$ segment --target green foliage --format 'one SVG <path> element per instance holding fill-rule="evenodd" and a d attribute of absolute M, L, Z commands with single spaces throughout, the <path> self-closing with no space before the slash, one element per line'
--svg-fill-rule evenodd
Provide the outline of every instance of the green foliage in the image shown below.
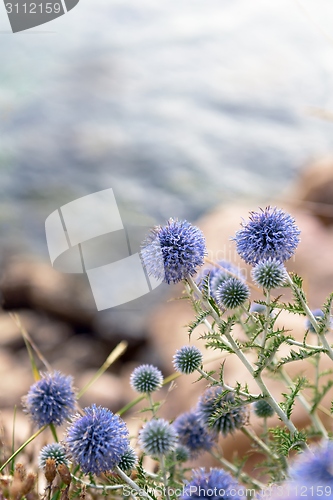
<path fill-rule="evenodd" d="M 295 403 L 295 400 L 297 396 L 302 389 L 308 385 L 308 380 L 304 377 L 298 377 L 294 386 L 291 390 L 289 394 L 283 393 L 282 394 L 285 398 L 285 402 L 281 402 L 280 405 L 283 410 L 288 418 L 289 419 L 290 419 L 292 412 L 293 407 Z"/>
<path fill-rule="evenodd" d="M 269 430 L 273 437 L 273 443 L 275 451 L 280 455 L 286 458 L 292 450 L 296 451 L 300 451 L 304 449 L 304 445 L 306 442 L 306 433 L 302 431 L 297 431 L 292 436 L 289 431 L 284 428 L 279 427 L 271 428 Z"/>
<path fill-rule="evenodd" d="M 203 323 L 203 322 L 210 314 L 210 312 L 206 310 L 201 310 L 197 315 L 194 321 L 189 324 L 188 327 L 188 332 L 189 336 L 191 336 L 193 332 L 199 325 Z"/>

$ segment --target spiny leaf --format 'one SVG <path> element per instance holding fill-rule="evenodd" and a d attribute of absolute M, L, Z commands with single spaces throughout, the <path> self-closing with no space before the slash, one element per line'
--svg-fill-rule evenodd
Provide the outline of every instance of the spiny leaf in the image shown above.
<path fill-rule="evenodd" d="M 306 434 L 301 431 L 297 431 L 293 436 L 284 428 L 277 427 L 268 429 L 274 438 L 274 442 L 277 453 L 285 457 L 289 455 L 289 452 L 293 449 L 298 451 L 302 449 L 304 444 L 306 441 Z"/>
<path fill-rule="evenodd" d="M 298 377 L 294 386 L 291 390 L 290 394 L 282 393 L 286 400 L 285 402 L 281 402 L 280 405 L 286 414 L 288 418 L 289 419 L 290 419 L 295 401 L 295 400 L 301 389 L 305 387 L 307 384 L 307 379 L 304 377 Z"/>
<path fill-rule="evenodd" d="M 333 380 L 329 380 L 321 389 L 322 390 L 318 391 L 313 400 L 313 404 L 311 408 L 310 413 L 313 413 L 316 409 L 320 403 L 321 401 L 331 388 L 333 385 Z"/>
<path fill-rule="evenodd" d="M 201 310 L 201 312 L 196 316 L 195 320 L 188 325 L 188 332 L 189 336 L 191 336 L 194 330 L 209 316 L 210 312 L 206 310 Z"/>
<path fill-rule="evenodd" d="M 276 366 L 276 369 L 278 369 L 282 366 L 290 362 L 303 360 L 310 357 L 316 356 L 319 352 L 315 350 L 308 350 L 302 349 L 300 348 L 298 352 L 295 351 L 291 349 L 289 355 L 280 359 Z"/>

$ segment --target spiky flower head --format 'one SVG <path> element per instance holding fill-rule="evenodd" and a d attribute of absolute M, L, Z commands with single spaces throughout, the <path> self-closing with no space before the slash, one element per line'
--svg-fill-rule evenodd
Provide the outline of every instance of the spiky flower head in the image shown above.
<path fill-rule="evenodd" d="M 190 450 L 185 446 L 180 444 L 176 446 L 175 453 L 175 458 L 177 462 L 179 462 L 183 463 L 189 460 L 191 455 L 190 452 Z"/>
<path fill-rule="evenodd" d="M 232 433 L 237 429 L 241 427 L 245 424 L 247 416 L 245 408 L 242 406 L 233 407 L 235 401 L 234 396 L 230 393 L 223 394 L 223 389 L 219 386 L 214 386 L 207 389 L 206 390 L 199 400 L 197 410 L 200 419 L 202 420 L 203 424 L 215 432 L 219 432 L 225 436 Z"/>
<path fill-rule="evenodd" d="M 125 472 L 133 470 L 135 468 L 137 461 L 137 456 L 133 448 L 129 447 L 126 452 L 125 452 L 121 458 L 119 464 L 118 462 L 118 466 L 121 470 Z"/>
<path fill-rule="evenodd" d="M 59 443 L 52 443 L 48 444 L 41 449 L 38 459 L 40 468 L 43 469 L 45 468 L 47 459 L 51 459 L 55 461 L 55 466 L 62 464 L 68 465 L 68 460 L 67 460 L 65 448 Z"/>
<path fill-rule="evenodd" d="M 158 280 L 162 280 L 169 284 L 172 282 L 176 283 L 196 273 L 198 267 L 203 265 L 206 252 L 205 239 L 202 232 L 195 226 L 186 221 L 181 221 L 170 219 L 165 226 L 157 226 L 152 229 L 143 243 L 140 255 L 147 272 Z"/>
<path fill-rule="evenodd" d="M 215 267 L 214 273 L 210 273 L 210 283 L 211 295 L 215 298 L 216 293 L 220 285 L 224 283 L 227 280 L 232 277 L 236 277 L 242 281 L 244 280 L 242 273 L 239 267 L 235 265 L 228 261 L 223 260 L 218 262 L 218 267 Z"/>
<path fill-rule="evenodd" d="M 295 481 L 311 483 L 315 485 L 328 485 L 333 487 L 333 471 L 332 467 L 333 461 L 333 441 L 325 441 L 320 445 L 312 448 L 299 455 L 292 465 L 289 473 L 291 480 Z"/>
<path fill-rule="evenodd" d="M 199 414 L 195 411 L 191 411 L 182 414 L 172 423 L 178 435 L 179 442 L 187 447 L 190 451 L 192 458 L 204 451 L 208 451 L 213 447 L 216 437 L 203 423 Z"/>
<path fill-rule="evenodd" d="M 31 386 L 27 395 L 22 400 L 24 411 L 30 415 L 34 423 L 40 428 L 46 425 L 53 424 L 58 426 L 68 419 L 74 410 L 76 398 L 72 385 L 72 377 L 63 375 L 58 371 L 41 374 L 41 378 Z"/>
<path fill-rule="evenodd" d="M 67 431 L 66 444 L 69 454 L 75 464 L 79 465 L 84 473 L 100 474 L 100 473 L 111 470 L 118 464 L 129 447 L 128 431 L 125 423 L 119 416 L 115 415 L 108 409 L 100 406 L 93 405 L 83 410 L 84 416 L 77 414 Z"/>
<path fill-rule="evenodd" d="M 226 260 L 218 261 L 216 265 L 211 265 L 203 270 L 198 277 L 197 282 L 199 289 L 202 290 L 203 281 L 209 273 L 209 282 L 210 294 L 216 301 L 216 292 L 219 286 L 225 281 L 229 278 L 234 276 L 244 281 L 241 269 L 237 266 Z"/>
<path fill-rule="evenodd" d="M 261 261 L 255 265 L 251 272 L 252 277 L 257 286 L 261 287 L 267 290 L 273 289 L 281 286 L 285 283 L 287 274 L 283 263 L 278 260 L 274 258 L 269 258 L 266 260 Z"/>
<path fill-rule="evenodd" d="M 163 419 L 153 419 L 145 424 L 139 434 L 139 443 L 144 452 L 149 455 L 155 456 L 168 454 L 167 453 L 174 450 L 176 446 L 178 438 L 176 431 L 173 426 Z"/>
<path fill-rule="evenodd" d="M 163 376 L 160 370 L 153 365 L 145 364 L 135 368 L 130 377 L 130 383 L 134 390 L 140 393 L 149 393 L 153 392 L 157 390 L 162 386 L 163 380 Z"/>
<path fill-rule="evenodd" d="M 228 309 L 234 309 L 238 307 L 244 303 L 250 296 L 250 292 L 248 287 L 246 283 L 242 281 L 237 278 L 231 277 L 224 281 L 219 287 L 216 292 L 216 299 L 218 304 L 222 307 Z"/>
<path fill-rule="evenodd" d="M 274 415 L 274 410 L 271 406 L 266 400 L 262 399 L 257 401 L 254 404 L 254 412 L 258 417 L 262 418 L 266 418 L 270 417 Z"/>
<path fill-rule="evenodd" d="M 319 324 L 319 326 L 322 326 L 324 321 L 325 314 L 324 313 L 321 309 L 316 309 L 311 312 Z M 312 333 L 316 333 L 316 332 L 312 324 L 308 318 L 305 321 L 305 328 L 311 332 Z M 332 318 L 330 317 L 327 323 L 324 328 L 324 332 L 325 332 L 329 331 L 327 330 L 332 327 Z"/>
<path fill-rule="evenodd" d="M 203 498 L 207 499 L 208 498 L 212 500 L 240 500 L 244 498 L 245 492 L 243 487 L 227 472 L 221 469 L 213 468 L 208 472 L 207 472 L 202 468 L 197 470 L 193 470 L 191 481 L 186 484 L 183 491 L 183 495 L 179 498 L 182 500 L 187 500 L 188 498 L 197 499 Z"/>
<path fill-rule="evenodd" d="M 250 212 L 249 222 L 242 222 L 242 228 L 235 235 L 236 246 L 238 254 L 249 264 L 255 264 L 263 260 L 270 258 L 279 260 L 281 263 L 287 260 L 294 254 L 300 239 L 299 237 L 300 231 L 296 225 L 293 217 L 280 209 L 268 206 L 264 210 L 260 208 L 260 212 Z"/>
<path fill-rule="evenodd" d="M 173 358 L 173 363 L 176 370 L 177 371 L 184 374 L 188 374 L 192 373 L 201 366 L 203 357 L 201 352 L 196 346 L 192 345 L 184 345 L 181 349 L 177 350 Z"/>

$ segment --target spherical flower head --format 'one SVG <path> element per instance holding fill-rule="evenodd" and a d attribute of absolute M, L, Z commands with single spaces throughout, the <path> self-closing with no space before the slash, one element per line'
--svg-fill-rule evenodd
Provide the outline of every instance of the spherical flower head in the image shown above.
<path fill-rule="evenodd" d="M 294 481 L 311 483 L 314 485 L 327 485 L 333 487 L 333 441 L 326 441 L 321 445 L 304 452 L 295 460 L 290 469 L 290 478 Z"/>
<path fill-rule="evenodd" d="M 100 474 L 100 473 L 111 470 L 118 465 L 122 457 L 129 447 L 128 431 L 125 423 L 119 416 L 115 415 L 109 410 L 100 406 L 93 405 L 84 409 L 84 416 L 77 414 L 67 432 L 66 441 L 66 446 L 71 457 L 74 462 L 79 465 L 84 473 Z"/>
<path fill-rule="evenodd" d="M 266 418 L 270 417 L 274 415 L 274 410 L 266 400 L 262 399 L 257 401 L 254 404 L 254 412 L 258 417 L 262 418 Z"/>
<path fill-rule="evenodd" d="M 53 443 L 45 446 L 41 449 L 38 460 L 39 462 L 39 466 L 41 469 L 45 469 L 47 459 L 53 459 L 55 462 L 56 468 L 59 464 L 63 464 L 68 466 L 68 462 L 65 449 L 60 443 Z"/>
<path fill-rule="evenodd" d="M 182 500 L 187 500 L 188 498 L 197 499 L 203 498 L 213 500 L 240 500 L 245 498 L 245 492 L 243 487 L 234 480 L 230 474 L 221 469 L 214 468 L 207 472 L 202 467 L 201 469 L 192 471 L 192 476 L 191 481 L 186 484 L 183 491 L 183 495 L 179 498 Z"/>
<path fill-rule="evenodd" d="M 251 274 L 253 279 L 257 286 L 261 287 L 267 290 L 270 290 L 281 286 L 285 283 L 287 274 L 284 266 L 281 262 L 274 258 L 269 258 L 266 260 L 260 261 L 252 270 Z"/>
<path fill-rule="evenodd" d="M 137 457 L 135 452 L 133 448 L 131 447 L 130 446 L 121 458 L 119 464 L 118 462 L 118 467 L 123 471 L 125 472 L 133 470 L 135 468 L 137 461 Z"/>
<path fill-rule="evenodd" d="M 282 262 L 286 261 L 294 254 L 300 239 L 299 237 L 300 231 L 296 225 L 293 217 L 287 213 L 275 207 L 267 207 L 259 212 L 251 212 L 250 217 L 248 222 L 242 222 L 242 228 L 235 235 L 236 246 L 238 254 L 249 264 L 255 264 L 263 260 L 270 258 L 274 258 Z"/>
<path fill-rule="evenodd" d="M 158 280 L 162 280 L 169 284 L 172 282 L 175 283 L 194 275 L 197 271 L 198 267 L 203 265 L 206 252 L 205 239 L 202 232 L 196 227 L 185 221 L 181 221 L 170 219 L 165 226 L 157 226 L 151 231 L 143 243 L 140 255 L 143 263 L 149 275 L 153 276 Z"/>
<path fill-rule="evenodd" d="M 179 442 L 184 445 L 190 450 L 191 456 L 193 458 L 204 451 L 209 451 L 213 447 L 216 436 L 205 426 L 200 418 L 200 416 L 196 411 L 192 411 L 181 414 L 173 423 L 173 425 L 178 435 Z"/>
<path fill-rule="evenodd" d="M 213 386 L 206 390 L 199 400 L 197 410 L 199 417 L 205 426 L 209 428 L 214 432 L 219 432 L 225 436 L 233 433 L 236 429 L 240 428 L 245 424 L 247 416 L 244 407 L 227 408 L 235 402 L 234 397 L 231 393 L 227 393 L 221 396 L 223 389 L 218 386 Z M 224 409 L 223 414 L 219 412 L 220 409 Z M 220 416 L 215 416 L 218 411 Z"/>
<path fill-rule="evenodd" d="M 140 393 L 149 393 L 153 392 L 157 390 L 162 386 L 163 380 L 163 376 L 160 370 L 153 365 L 145 364 L 135 368 L 130 377 L 130 383 L 134 390 Z"/>
<path fill-rule="evenodd" d="M 36 425 L 40 428 L 46 425 L 53 424 L 59 426 L 74 412 L 76 397 L 72 385 L 72 377 L 63 375 L 56 370 L 55 372 L 42 374 L 40 379 L 30 387 L 28 394 L 22 400 L 25 412 L 29 414 Z"/>
<path fill-rule="evenodd" d="M 237 278 L 231 277 L 226 280 L 222 285 L 220 285 L 216 292 L 216 298 L 217 302 L 222 308 L 231 309 L 235 309 L 241 305 L 249 298 L 250 294 L 249 288 L 246 283 L 242 281 Z"/>
<path fill-rule="evenodd" d="M 211 294 L 216 300 L 216 293 L 221 284 L 222 284 L 227 280 L 232 277 L 236 277 L 242 281 L 244 281 L 244 279 L 240 268 L 233 264 L 228 261 L 223 260 L 218 262 L 218 267 L 214 267 L 214 272 L 210 274 L 210 286 Z"/>
<path fill-rule="evenodd" d="M 175 453 L 175 458 L 177 462 L 183 463 L 189 460 L 191 456 L 190 451 L 186 446 L 180 444 L 176 446 Z"/>
<path fill-rule="evenodd" d="M 139 435 L 139 444 L 145 453 L 152 456 L 164 455 L 175 449 L 178 438 L 175 428 L 163 419 L 153 419 L 145 424 Z"/>
<path fill-rule="evenodd" d="M 318 322 L 323 321 L 324 316 L 325 316 L 324 312 L 320 309 L 316 309 L 312 311 L 312 313 L 313 315 Z M 315 333 L 316 333 L 314 328 L 312 324 L 308 318 L 305 321 L 305 328 L 310 331 L 308 332 Z M 328 322 L 329 323 L 327 326 L 326 331 L 330 328 L 332 327 L 332 318 L 330 318 Z"/>
<path fill-rule="evenodd" d="M 184 374 L 188 374 L 192 373 L 201 366 L 203 357 L 201 352 L 196 346 L 186 345 L 181 348 L 181 349 L 176 351 L 176 353 L 173 358 L 173 363 L 176 370 L 177 371 Z"/>

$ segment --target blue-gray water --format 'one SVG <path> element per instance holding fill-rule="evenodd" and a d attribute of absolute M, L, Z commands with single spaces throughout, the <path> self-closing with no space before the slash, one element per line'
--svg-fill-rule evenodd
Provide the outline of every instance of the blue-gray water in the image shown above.
<path fill-rule="evenodd" d="M 192 220 L 218 204 L 242 197 L 259 197 L 264 201 L 275 198 L 289 185 L 306 162 L 332 151 L 333 123 L 320 119 L 313 110 L 333 110 L 333 42 L 326 38 L 323 31 L 329 31 L 333 21 L 333 7 L 330 1 L 318 0 L 309 18 L 296 1 L 285 0 L 106 0 L 81 0 L 78 6 L 66 15 L 48 24 L 25 33 L 11 34 L 3 5 L 0 6 L 0 174 L 1 178 L 0 219 L 0 236 L 3 242 L 17 245 L 28 251 L 37 251 L 47 257 L 43 223 L 48 215 L 62 204 L 89 193 L 113 187 L 126 222 L 139 214 L 146 214 L 157 221 L 176 215 Z M 310 1 L 303 1 L 304 7 L 313 9 Z"/>

